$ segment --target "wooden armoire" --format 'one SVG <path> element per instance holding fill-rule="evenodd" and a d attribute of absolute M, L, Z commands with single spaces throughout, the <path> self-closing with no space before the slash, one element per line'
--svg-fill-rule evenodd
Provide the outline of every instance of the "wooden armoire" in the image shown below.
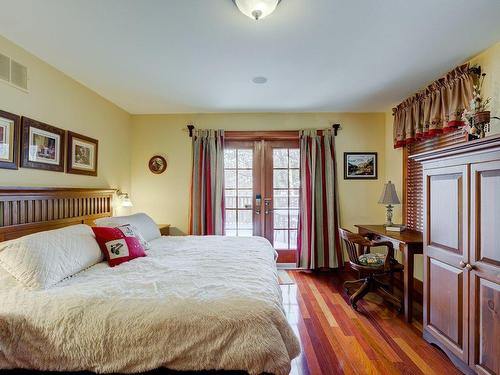
<path fill-rule="evenodd" d="M 424 266 L 424 308 L 423 317 L 424 337 L 427 341 L 440 347 L 464 373 L 490 374 L 500 375 L 500 134 L 479 140 L 455 145 L 411 156 L 416 161 L 422 163 L 423 170 Z"/>

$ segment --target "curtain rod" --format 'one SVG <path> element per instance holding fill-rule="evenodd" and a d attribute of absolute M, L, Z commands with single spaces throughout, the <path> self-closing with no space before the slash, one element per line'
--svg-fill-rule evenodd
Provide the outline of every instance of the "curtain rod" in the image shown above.
<path fill-rule="evenodd" d="M 337 136 L 340 129 L 340 124 L 332 124 L 332 128 L 334 132 L 334 136 Z M 195 128 L 196 127 L 192 124 L 188 124 L 187 127 L 189 133 L 189 137 L 191 137 L 193 136 L 193 132 Z"/>

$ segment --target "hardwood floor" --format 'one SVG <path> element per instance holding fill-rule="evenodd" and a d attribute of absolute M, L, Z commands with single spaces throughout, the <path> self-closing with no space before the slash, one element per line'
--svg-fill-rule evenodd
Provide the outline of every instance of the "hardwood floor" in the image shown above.
<path fill-rule="evenodd" d="M 312 273 L 304 271 L 288 271 L 289 275 L 295 280 L 296 285 L 286 285 L 282 286 L 286 314 L 301 342 L 302 348 L 302 355 L 292 362 L 292 375 L 318 374 L 441 374 L 461 374 L 441 351 L 427 343 L 421 337 L 421 324 L 416 321 L 411 325 L 404 322 L 403 315 L 397 316 L 395 309 L 384 303 L 381 297 L 374 293 L 370 293 L 358 305 L 360 312 L 354 311 L 347 302 L 347 298 L 342 288 L 342 283 L 347 278 L 345 273 Z"/>

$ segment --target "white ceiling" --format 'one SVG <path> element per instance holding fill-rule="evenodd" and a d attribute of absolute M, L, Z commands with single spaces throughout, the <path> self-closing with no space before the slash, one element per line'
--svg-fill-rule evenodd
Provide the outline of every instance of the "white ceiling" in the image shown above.
<path fill-rule="evenodd" d="M 257 23 L 241 14 L 230 0 L 0 0 L 0 34 L 39 57 L 131 113 L 231 112 L 270 111 L 384 111 L 458 64 L 500 40 L 500 0 L 283 0 L 274 14 Z M 254 76 L 266 76 L 267 84 L 257 85 L 252 82 Z"/>

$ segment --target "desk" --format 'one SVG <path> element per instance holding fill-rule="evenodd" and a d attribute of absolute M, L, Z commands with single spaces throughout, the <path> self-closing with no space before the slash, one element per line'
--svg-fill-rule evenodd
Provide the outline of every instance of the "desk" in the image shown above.
<path fill-rule="evenodd" d="M 373 236 L 376 239 L 392 242 L 395 249 L 399 249 L 402 253 L 403 257 L 404 273 L 404 312 L 406 321 L 411 323 L 413 314 L 413 290 L 414 268 L 414 254 L 423 254 L 423 240 L 422 233 L 417 231 L 407 229 L 407 230 L 400 232 L 396 232 L 386 231 L 384 225 L 355 225 L 358 229 L 358 233 L 364 236 L 369 235 Z"/>

